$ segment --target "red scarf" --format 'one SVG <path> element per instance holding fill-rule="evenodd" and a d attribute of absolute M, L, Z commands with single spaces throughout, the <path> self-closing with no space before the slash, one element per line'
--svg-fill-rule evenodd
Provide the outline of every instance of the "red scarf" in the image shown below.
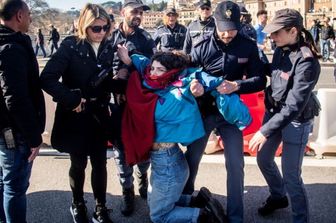
<path fill-rule="evenodd" d="M 122 139 L 125 151 L 126 161 L 130 166 L 149 159 L 149 154 L 152 147 L 155 135 L 154 113 L 158 96 L 150 90 L 143 87 L 142 86 L 140 75 L 137 71 L 133 71 L 129 79 L 126 94 L 126 104 L 122 120 Z"/>
<path fill-rule="evenodd" d="M 153 89 L 163 89 L 170 85 L 172 83 L 177 79 L 177 75 L 180 71 L 180 69 L 173 69 L 161 75 L 151 75 L 150 72 L 151 67 L 149 66 L 147 66 L 145 70 L 145 73 L 144 78 L 146 83 Z"/>

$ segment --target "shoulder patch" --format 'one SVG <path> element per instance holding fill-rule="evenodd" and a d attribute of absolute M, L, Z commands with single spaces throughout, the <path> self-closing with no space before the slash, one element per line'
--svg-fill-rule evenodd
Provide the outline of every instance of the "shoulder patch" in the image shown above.
<path fill-rule="evenodd" d="M 142 30 L 141 33 L 146 39 L 147 40 L 148 40 L 152 39 L 151 35 L 146 31 L 144 30 Z"/>
<path fill-rule="evenodd" d="M 313 56 L 313 54 L 311 50 L 306 46 L 302 46 L 300 49 L 304 58 L 306 59 L 307 58 L 312 58 Z"/>

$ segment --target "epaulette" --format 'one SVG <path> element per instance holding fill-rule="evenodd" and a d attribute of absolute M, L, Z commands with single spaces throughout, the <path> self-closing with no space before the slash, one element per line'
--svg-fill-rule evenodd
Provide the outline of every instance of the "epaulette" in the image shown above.
<path fill-rule="evenodd" d="M 306 46 L 302 46 L 301 48 L 300 46 L 300 50 L 302 54 L 305 59 L 307 58 L 311 58 L 313 57 L 313 53 L 312 53 L 311 49 Z"/>
<path fill-rule="evenodd" d="M 165 25 L 161 25 L 156 28 L 159 29 L 166 27 L 165 26 Z"/>
<path fill-rule="evenodd" d="M 195 43 L 193 47 L 197 47 L 203 43 L 207 41 L 211 38 L 212 34 L 212 33 L 208 35 L 202 35 L 199 39 L 197 43 Z"/>

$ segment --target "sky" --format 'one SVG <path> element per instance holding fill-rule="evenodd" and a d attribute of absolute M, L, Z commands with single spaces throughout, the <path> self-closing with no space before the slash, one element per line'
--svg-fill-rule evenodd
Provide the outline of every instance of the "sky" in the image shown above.
<path fill-rule="evenodd" d="M 85 4 L 89 2 L 92 3 L 103 3 L 109 0 L 46 0 L 46 1 L 49 5 L 49 7 L 53 8 L 57 8 L 65 11 L 69 10 L 73 7 L 78 10 L 80 10 Z"/>

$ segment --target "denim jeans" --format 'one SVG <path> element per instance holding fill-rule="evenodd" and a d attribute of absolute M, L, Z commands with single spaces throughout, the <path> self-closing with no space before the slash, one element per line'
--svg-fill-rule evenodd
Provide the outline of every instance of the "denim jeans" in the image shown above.
<path fill-rule="evenodd" d="M 227 211 L 229 222 L 234 223 L 239 222 L 243 222 L 243 200 L 244 178 L 243 136 L 241 131 L 235 126 L 225 121 L 222 115 L 220 113 L 205 117 L 203 121 L 206 134 L 205 136 L 189 145 L 185 154 L 190 170 L 190 175 L 185 187 L 183 193 L 190 194 L 194 191 L 194 184 L 198 170 L 199 164 L 210 134 L 213 129 L 217 129 L 223 141 L 225 149 L 224 148 L 225 164 L 227 171 Z"/>
<path fill-rule="evenodd" d="M 264 145 L 257 155 L 257 159 L 258 165 L 270 189 L 271 197 L 276 199 L 285 196 L 287 191 L 291 201 L 293 217 L 293 223 L 301 223 L 309 221 L 309 212 L 308 201 L 305 188 L 301 176 L 301 169 L 305 148 L 308 141 L 308 137 L 313 123 L 309 121 L 304 123 L 292 122 L 287 125 L 284 129 L 269 137 Z M 282 176 L 274 160 L 275 153 L 282 140 L 283 143 L 281 160 Z M 263 121 L 265 122 L 271 117 L 267 112 Z"/>
<path fill-rule="evenodd" d="M 324 60 L 329 59 L 330 53 L 329 46 L 330 48 L 330 40 L 325 40 L 321 39 L 320 41 L 321 47 L 321 53 L 323 57 Z"/>
<path fill-rule="evenodd" d="M 42 52 L 44 57 L 46 57 L 46 52 L 44 48 L 44 45 L 42 45 L 36 44 L 35 49 L 35 54 L 37 57 L 39 48 L 41 48 Z"/>
<path fill-rule="evenodd" d="M 119 180 L 122 187 L 123 188 L 132 188 L 134 179 L 133 174 L 133 167 L 128 165 L 126 162 L 124 150 L 123 146 L 121 142 L 115 142 L 114 149 L 114 158 L 117 168 L 119 176 Z M 148 169 L 150 165 L 150 161 L 146 161 L 135 165 L 135 174 L 139 177 L 140 177 L 144 174 L 146 174 Z"/>
<path fill-rule="evenodd" d="M 166 223 L 170 222 L 175 223 L 197 223 L 200 212 L 200 209 L 188 207 L 191 199 L 191 195 L 181 195 L 189 174 L 189 168 L 183 153 L 177 145 L 171 148 L 151 152 L 151 172 L 150 183 L 148 191 L 148 203 L 150 211 L 150 217 L 153 223 Z"/>
<path fill-rule="evenodd" d="M 29 184 L 29 179 L 31 174 L 32 162 L 30 163 L 28 162 L 28 158 L 30 154 L 30 149 L 20 136 L 16 137 L 16 148 L 12 149 L 7 149 L 4 139 L 1 135 L 0 138 L 0 222 L 13 223 L 26 223 L 26 192 L 28 188 Z"/>

